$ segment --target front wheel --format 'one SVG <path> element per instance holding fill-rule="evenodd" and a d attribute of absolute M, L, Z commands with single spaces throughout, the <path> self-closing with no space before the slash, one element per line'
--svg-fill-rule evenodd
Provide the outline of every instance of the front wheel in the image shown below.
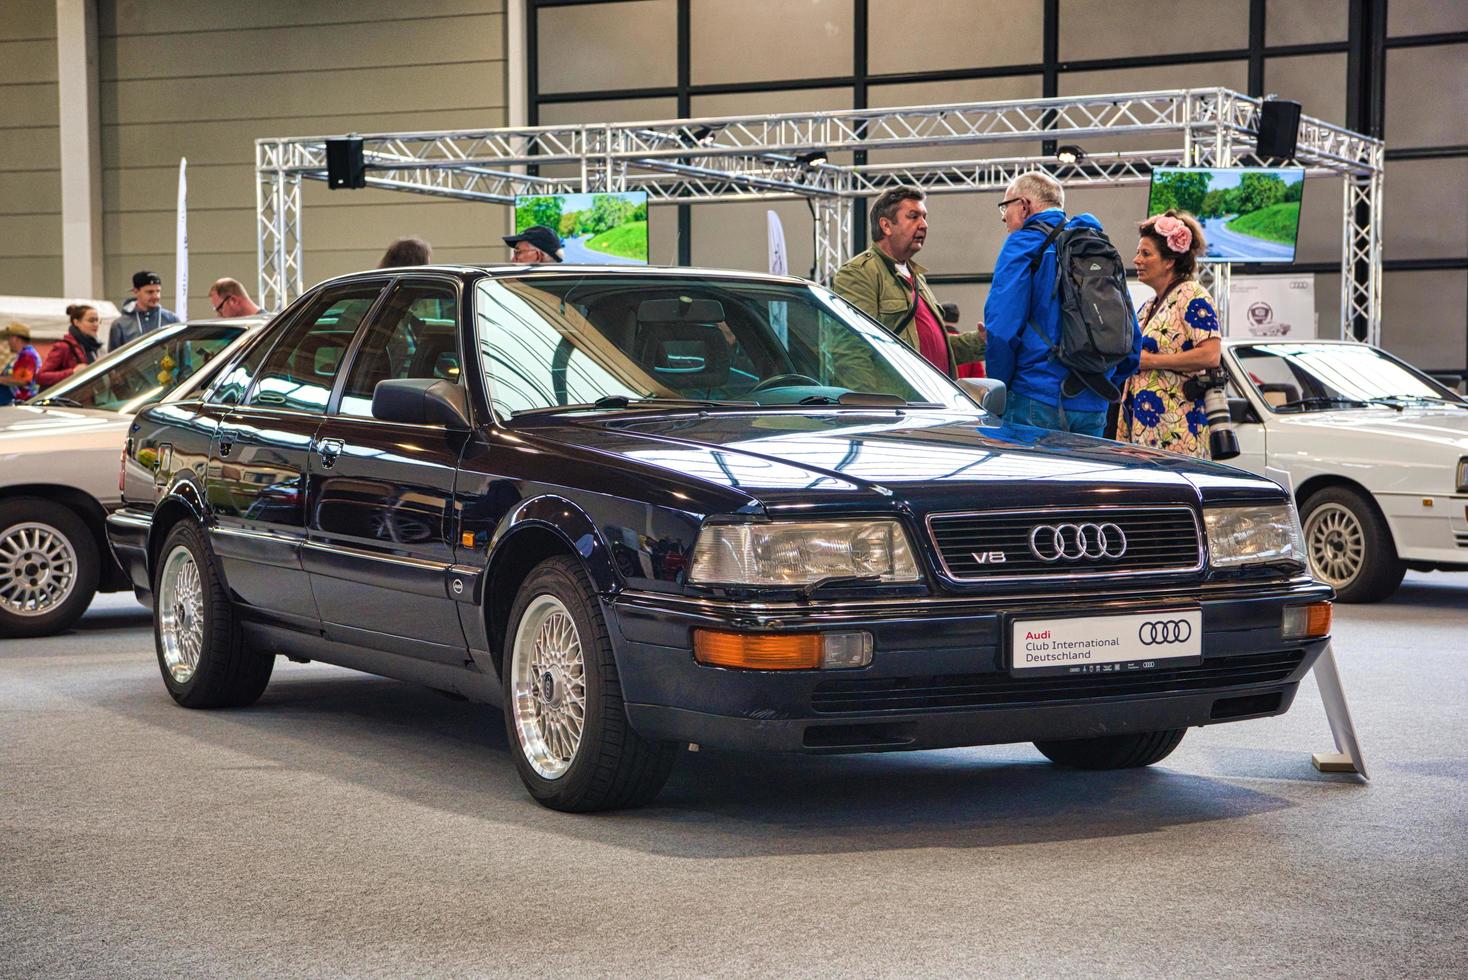
<path fill-rule="evenodd" d="M 1034 743 L 1037 749 L 1054 763 L 1072 768 L 1091 770 L 1108 770 L 1143 767 L 1159 762 L 1171 753 L 1182 740 L 1187 729 L 1172 729 L 1135 734 L 1064 740 L 1038 741 Z"/>
<path fill-rule="evenodd" d="M 1381 601 L 1395 593 L 1405 574 L 1405 565 L 1398 558 L 1389 527 L 1371 502 L 1350 488 L 1338 486 L 1321 489 L 1308 498 L 1303 509 L 1303 531 L 1312 572 L 1316 578 L 1332 586 L 1340 602 L 1363 603 Z"/>
<path fill-rule="evenodd" d="M 245 643 L 234 611 L 215 567 L 201 528 L 186 520 L 172 528 L 164 541 L 154 581 L 155 646 L 166 689 L 178 704 L 191 708 L 239 707 L 254 703 L 264 691 L 273 670 L 274 655 L 255 651 Z"/>
<path fill-rule="evenodd" d="M 559 557 L 545 560 L 533 570 L 520 589 L 510 613 L 503 667 L 505 719 L 508 740 L 518 773 L 535 800 L 550 808 L 573 813 L 642 805 L 654 798 L 668 777 L 676 756 L 676 744 L 643 739 L 628 724 L 607 627 L 586 573 L 575 559 Z"/>
<path fill-rule="evenodd" d="M 34 637 L 58 633 L 68 628 L 84 613 L 94 597 L 99 576 L 99 553 L 95 539 L 79 515 L 65 506 L 40 498 L 20 497 L 0 502 L 0 637 Z"/>

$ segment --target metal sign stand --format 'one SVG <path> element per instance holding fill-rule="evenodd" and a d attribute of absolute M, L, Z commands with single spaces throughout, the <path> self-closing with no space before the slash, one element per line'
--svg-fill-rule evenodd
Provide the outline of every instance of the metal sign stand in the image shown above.
<path fill-rule="evenodd" d="M 1335 753 L 1313 753 L 1312 760 L 1314 767 L 1321 772 L 1357 773 L 1364 779 L 1369 779 L 1343 690 L 1332 647 L 1328 645 L 1313 667 L 1336 749 Z"/>

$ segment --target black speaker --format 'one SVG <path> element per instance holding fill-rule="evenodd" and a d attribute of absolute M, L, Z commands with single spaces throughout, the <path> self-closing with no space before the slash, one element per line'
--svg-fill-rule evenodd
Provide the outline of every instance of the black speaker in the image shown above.
<path fill-rule="evenodd" d="M 1258 125 L 1256 150 L 1259 157 L 1292 160 L 1296 152 L 1301 111 L 1301 103 L 1285 100 L 1267 100 L 1261 103 Z"/>
<path fill-rule="evenodd" d="M 358 189 L 366 186 L 366 169 L 364 160 L 363 139 L 355 137 L 340 139 L 329 139 L 325 141 L 327 163 L 328 185 L 329 189 Z"/>

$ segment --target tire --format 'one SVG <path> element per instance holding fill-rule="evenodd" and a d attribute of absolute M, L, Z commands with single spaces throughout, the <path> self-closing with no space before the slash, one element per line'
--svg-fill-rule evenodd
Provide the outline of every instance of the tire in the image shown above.
<path fill-rule="evenodd" d="M 274 655 L 253 651 L 243 640 L 236 613 L 221 582 L 201 528 L 189 520 L 173 526 L 164 541 L 153 582 L 155 642 L 160 669 L 168 692 L 179 705 L 190 708 L 240 707 L 254 703 L 265 689 L 274 667 Z"/>
<path fill-rule="evenodd" d="M 651 801 L 662 788 L 676 759 L 678 744 L 644 739 L 629 726 L 607 627 L 586 571 L 572 558 L 554 557 L 537 564 L 519 590 L 509 616 L 503 665 L 504 709 L 508 743 L 518 773 L 532 796 L 547 808 L 570 812 L 586 812 L 639 806 Z"/>
<path fill-rule="evenodd" d="M 100 557 L 96 539 L 82 518 L 68 507 L 36 497 L 17 497 L 0 502 L 0 637 L 36 637 L 66 631 L 86 610 L 96 593 L 100 569 Z"/>
<path fill-rule="evenodd" d="M 1306 548 L 1313 576 L 1335 588 L 1339 602 L 1370 603 L 1389 598 L 1398 589 L 1406 570 L 1405 564 L 1399 560 L 1389 527 L 1372 502 L 1356 490 L 1336 485 L 1316 491 L 1306 500 L 1302 519 Z"/>
<path fill-rule="evenodd" d="M 1171 729 L 1145 733 L 1066 740 L 1038 741 L 1034 743 L 1037 749 L 1055 764 L 1072 768 L 1090 770 L 1109 770 L 1150 766 L 1167 757 L 1178 746 L 1187 729 Z"/>

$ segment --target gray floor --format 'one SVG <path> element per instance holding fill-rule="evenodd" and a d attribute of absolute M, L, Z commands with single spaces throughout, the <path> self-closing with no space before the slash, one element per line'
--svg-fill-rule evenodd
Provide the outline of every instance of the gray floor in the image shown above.
<path fill-rule="evenodd" d="M 656 806 L 637 812 L 573 818 L 530 803 L 508 762 L 499 713 L 339 669 L 281 663 L 261 704 L 249 710 L 208 713 L 175 708 L 158 680 L 148 616 L 125 598 L 104 597 L 70 636 L 0 643 L 0 976 L 597 974 L 1132 975 L 1463 976 L 1468 958 L 1468 777 L 1464 705 L 1468 698 L 1468 575 L 1413 575 L 1392 604 L 1338 608 L 1336 650 L 1374 781 L 1316 774 L 1308 756 L 1331 745 L 1313 683 L 1284 718 L 1195 730 L 1159 768 L 1113 775 L 1055 770 L 1028 746 L 828 759 L 687 754 Z"/>

